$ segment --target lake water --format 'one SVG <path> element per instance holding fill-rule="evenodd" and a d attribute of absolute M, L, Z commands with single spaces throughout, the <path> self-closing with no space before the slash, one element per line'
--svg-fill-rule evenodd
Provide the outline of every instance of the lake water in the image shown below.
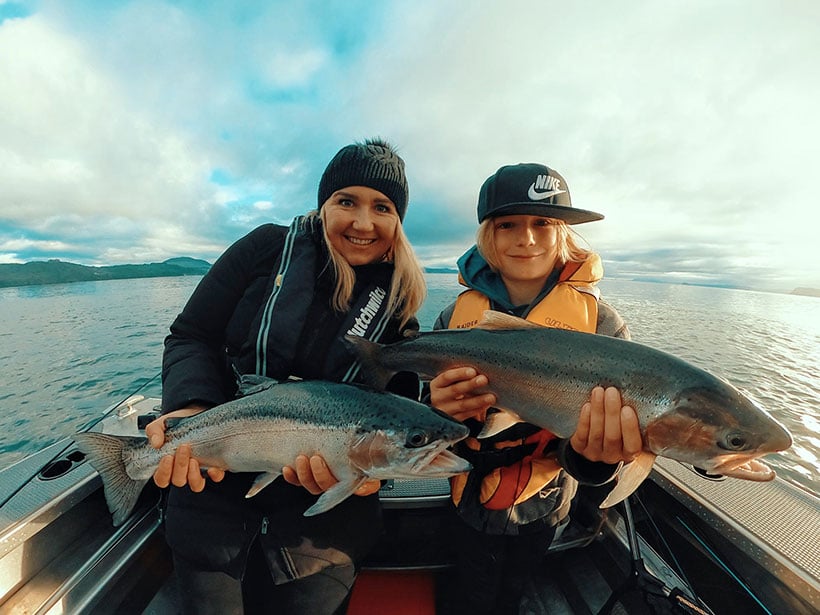
<path fill-rule="evenodd" d="M 158 396 L 162 346 L 168 327 L 198 282 L 199 276 L 93 282 L 0 289 L 0 468 L 74 432 L 99 416 L 108 407 L 143 387 L 142 394 Z M 780 475 L 820 495 L 820 374 L 820 298 L 687 286 L 608 280 L 601 284 L 604 298 L 626 318 L 634 340 L 665 350 L 725 378 L 754 397 L 790 429 L 796 442 L 788 452 L 767 457 Z M 453 274 L 428 274 L 429 297 L 420 314 L 422 330 L 429 330 L 440 310 L 453 300 L 460 288 Z"/>

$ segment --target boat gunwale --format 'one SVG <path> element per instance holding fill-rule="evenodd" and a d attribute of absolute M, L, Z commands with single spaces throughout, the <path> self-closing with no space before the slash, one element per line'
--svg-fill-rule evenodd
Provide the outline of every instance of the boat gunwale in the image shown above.
<path fill-rule="evenodd" d="M 759 495 L 746 490 L 717 490 L 708 496 L 681 477 L 689 475 L 673 473 L 674 464 L 690 473 L 690 468 L 678 462 L 659 459 L 660 463 L 655 464 L 650 479 L 713 530 L 720 531 L 713 521 L 717 520 L 757 550 L 759 557 L 748 554 L 749 560 L 754 559 L 759 566 L 777 578 L 797 595 L 804 596 L 813 604 L 820 604 L 820 579 L 788 554 L 748 528 L 740 519 L 721 507 L 721 500 L 741 498 L 752 507 L 760 508 Z M 810 492 L 779 477 L 775 477 L 777 488 L 783 488 L 783 496 L 795 498 L 800 494 L 800 498 L 816 499 L 820 508 L 820 499 Z M 789 573 L 790 580 L 783 574 L 775 574 L 777 569 Z M 692 479 L 704 480 L 695 473 L 691 472 Z M 724 538 L 731 541 L 733 537 L 723 534 Z M 737 546 L 741 550 L 746 550 L 741 546 Z"/>

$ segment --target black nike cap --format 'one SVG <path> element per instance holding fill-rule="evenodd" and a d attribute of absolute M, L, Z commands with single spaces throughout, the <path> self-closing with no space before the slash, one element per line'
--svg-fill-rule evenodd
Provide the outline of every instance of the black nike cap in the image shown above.
<path fill-rule="evenodd" d="M 604 219 L 603 215 L 598 213 L 573 207 L 567 184 L 563 177 L 556 171 L 538 163 L 522 163 L 503 166 L 485 181 L 480 190 L 477 209 L 479 223 L 490 217 L 520 214 L 540 216 L 558 219 L 570 224 L 577 224 Z"/>

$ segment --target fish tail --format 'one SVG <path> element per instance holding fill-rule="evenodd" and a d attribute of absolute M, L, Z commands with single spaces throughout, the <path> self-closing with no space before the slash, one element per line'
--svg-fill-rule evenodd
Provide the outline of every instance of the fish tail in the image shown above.
<path fill-rule="evenodd" d="M 349 334 L 344 336 L 346 344 L 354 351 L 362 365 L 361 376 L 368 385 L 380 390 L 384 390 L 392 377 L 395 375 L 396 371 L 384 367 L 381 363 L 381 345 L 359 336 L 354 336 Z"/>
<path fill-rule="evenodd" d="M 123 450 L 128 442 L 134 440 L 145 441 L 141 438 L 123 437 L 93 432 L 75 433 L 74 440 L 81 451 L 87 455 L 91 464 L 98 472 L 102 481 L 107 504 L 113 516 L 113 524 L 117 526 L 121 525 L 132 511 L 148 479 L 133 479 L 128 476 L 123 458 Z"/>

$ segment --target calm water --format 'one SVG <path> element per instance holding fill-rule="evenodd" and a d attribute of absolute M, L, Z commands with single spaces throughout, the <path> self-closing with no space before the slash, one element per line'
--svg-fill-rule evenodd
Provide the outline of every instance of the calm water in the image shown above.
<path fill-rule="evenodd" d="M 163 340 L 168 327 L 200 279 L 196 277 L 109 281 L 0 289 L 0 468 L 73 432 L 99 416 L 104 409 L 145 385 L 144 394 L 159 395 L 159 373 Z M 733 382 L 756 398 L 792 431 L 796 444 L 784 454 L 768 456 L 779 474 L 820 494 L 820 375 L 820 298 L 612 280 L 602 283 L 603 296 L 627 319 L 634 339 L 672 353 Z M 419 317 L 424 331 L 430 329 L 439 311 L 451 301 L 459 289 L 453 274 L 428 274 L 429 297 Z"/>

